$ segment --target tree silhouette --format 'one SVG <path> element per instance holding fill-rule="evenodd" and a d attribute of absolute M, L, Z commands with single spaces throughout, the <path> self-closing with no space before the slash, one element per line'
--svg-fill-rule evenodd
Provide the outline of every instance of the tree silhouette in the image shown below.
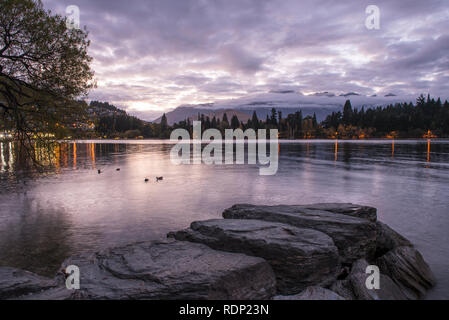
<path fill-rule="evenodd" d="M 226 123 L 228 126 L 229 123 L 228 118 L 226 112 L 225 112 L 223 116 L 222 122 Z"/>
<path fill-rule="evenodd" d="M 165 113 L 164 113 L 161 118 L 161 130 L 163 131 L 167 130 L 168 126 L 168 123 L 167 118 Z"/>
<path fill-rule="evenodd" d="M 353 111 L 352 106 L 350 100 L 346 100 L 346 101 L 343 108 L 343 117 L 342 119 L 344 124 L 350 124 L 352 120 L 353 115 Z"/>
<path fill-rule="evenodd" d="M 75 103 L 75 99 L 87 94 L 88 90 L 94 86 L 93 80 L 93 73 L 89 65 L 92 59 L 87 53 L 89 43 L 87 31 L 78 29 L 67 29 L 65 18 L 58 15 L 53 15 L 48 11 L 44 10 L 41 1 L 23 0 L 1 0 L 0 5 L 0 117 L 5 128 L 13 131 L 15 137 L 31 158 L 34 158 L 33 146 L 36 139 L 44 143 L 62 128 L 67 128 L 76 121 L 83 117 L 86 105 L 81 103 Z"/>
<path fill-rule="evenodd" d="M 272 108 L 271 112 L 270 123 L 274 126 L 278 125 L 277 124 L 277 120 L 276 115 L 277 117 L 276 109 L 274 108 Z"/>
<path fill-rule="evenodd" d="M 240 127 L 240 121 L 238 119 L 237 115 L 234 114 L 231 119 L 231 127 L 232 129 L 236 129 Z"/>
<path fill-rule="evenodd" d="M 259 123 L 259 119 L 258 119 L 256 111 L 253 111 L 253 114 L 251 120 L 251 124 L 253 129 L 255 130 L 259 129 L 260 124 Z"/>

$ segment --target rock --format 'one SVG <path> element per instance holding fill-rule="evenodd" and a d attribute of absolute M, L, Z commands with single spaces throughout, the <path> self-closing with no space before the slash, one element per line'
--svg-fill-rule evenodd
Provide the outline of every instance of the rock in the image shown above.
<path fill-rule="evenodd" d="M 314 205 L 307 206 L 289 205 L 267 206 L 259 206 L 247 204 L 239 204 L 231 207 L 223 212 L 223 217 L 227 219 L 255 219 L 283 223 L 302 228 L 308 228 L 320 231 L 330 236 L 334 242 L 344 263 L 351 263 L 360 258 L 366 258 L 371 259 L 374 255 L 376 247 L 376 224 L 368 219 L 357 217 L 343 213 L 336 213 L 328 210 L 308 209 Z M 336 210 L 342 211 L 342 209 L 337 208 Z"/>
<path fill-rule="evenodd" d="M 400 288 L 391 280 L 391 278 L 381 273 L 380 276 L 380 289 L 368 289 L 366 286 L 366 280 L 369 274 L 356 273 L 358 274 L 352 274 L 349 276 L 349 280 L 356 299 L 361 300 L 406 300 L 407 298 Z"/>
<path fill-rule="evenodd" d="M 282 294 L 291 294 L 299 292 L 309 286 L 314 285 L 329 285 L 336 280 L 339 263 L 338 251 L 330 237 L 321 232 L 309 229 L 299 228 L 284 224 L 254 220 L 230 220 L 217 219 L 213 220 L 193 222 L 191 228 L 169 234 L 169 236 L 181 240 L 191 241 L 205 244 L 214 249 L 245 254 L 264 258 L 270 263 L 276 275 L 278 292 Z"/>
<path fill-rule="evenodd" d="M 359 259 L 352 264 L 351 269 L 351 274 L 355 274 L 359 273 L 366 274 L 366 269 L 369 265 L 369 263 L 364 259 Z"/>
<path fill-rule="evenodd" d="M 312 286 L 307 288 L 303 291 L 297 295 L 283 296 L 279 295 L 274 297 L 273 300 L 345 300 L 344 298 L 332 291 L 318 286 Z"/>
<path fill-rule="evenodd" d="M 268 263 L 262 259 L 241 254 L 216 251 L 204 245 L 194 243 L 168 240 L 164 241 L 145 242 L 112 249 L 91 255 L 82 255 L 70 258 L 63 263 L 62 270 L 69 265 L 77 265 L 80 269 L 80 290 L 66 290 L 64 278 L 59 278 L 58 286 L 54 285 L 46 290 L 23 296 L 21 291 L 13 296 L 22 299 L 31 299 L 35 300 L 44 299 L 58 300 L 67 299 L 190 299 L 194 300 L 209 299 L 269 299 L 274 296 L 276 288 L 276 282 L 274 274 Z"/>
<path fill-rule="evenodd" d="M 360 259 L 354 263 L 350 274 L 348 278 L 348 281 L 356 299 L 361 300 L 406 300 L 407 298 L 405 294 L 401 290 L 387 275 L 380 273 L 379 278 L 379 289 L 368 289 L 366 285 L 366 280 L 371 275 L 366 273 L 366 269 L 369 264 L 366 260 Z"/>
<path fill-rule="evenodd" d="M 398 286 L 408 299 L 415 299 L 422 298 L 427 291 L 436 284 L 435 278 L 430 268 L 424 260 L 420 253 L 415 248 L 408 246 L 400 246 L 388 252 L 379 258 L 378 258 L 376 263 L 379 267 L 381 272 L 389 276 Z"/>
<path fill-rule="evenodd" d="M 69 265 L 77 265 L 80 269 L 80 290 L 73 290 L 73 295 L 65 298 L 100 299 L 189 299 L 193 300 L 212 299 L 269 299 L 274 295 L 276 282 L 274 274 L 268 263 L 262 259 L 241 254 L 216 251 L 204 245 L 195 243 L 167 240 L 163 241 L 144 242 L 111 249 L 89 256 L 81 256 L 70 258 L 63 263 L 63 268 Z M 51 296 L 59 296 L 61 292 L 53 290 L 47 293 Z"/>
<path fill-rule="evenodd" d="M 405 300 L 406 296 L 396 284 L 386 275 L 380 273 L 380 289 L 368 289 L 366 286 L 366 279 L 371 275 L 366 273 L 366 269 L 369 264 L 365 259 L 358 259 L 352 266 L 350 274 L 346 279 L 337 281 L 332 285 L 330 289 L 341 296 L 348 300 Z"/>
<path fill-rule="evenodd" d="M 106 250 L 92 255 L 82 255 L 73 257 L 63 262 L 62 269 L 72 264 L 80 267 L 81 281 L 81 290 L 68 290 L 65 286 L 65 276 L 61 273 L 54 279 L 49 279 L 21 270 L 0 266 L 0 299 L 186 299 L 190 300 L 213 299 L 271 299 L 278 289 L 279 295 L 274 298 L 283 300 L 336 299 L 388 300 L 419 299 L 435 284 L 435 277 L 421 255 L 408 240 L 383 223 L 377 221 L 375 208 L 349 204 L 320 204 L 300 205 L 258 206 L 245 204 L 235 205 L 223 212 L 224 219 L 193 222 L 190 228 L 169 234 L 169 236 L 183 241 L 172 239 L 161 241 L 143 242 Z M 378 265 L 380 272 L 380 289 L 370 289 L 366 288 L 366 268 L 369 264 Z"/>
<path fill-rule="evenodd" d="M 349 280 L 345 279 L 346 280 L 337 280 L 330 288 L 330 290 L 336 293 L 342 297 L 347 300 L 356 300 L 357 298 L 354 293 L 352 289 L 352 286 Z"/>
<path fill-rule="evenodd" d="M 413 247 L 412 243 L 407 239 L 401 235 L 385 224 L 377 220 L 376 225 L 377 238 L 376 241 L 376 256 L 379 257 L 391 250 L 397 247 L 402 246 L 408 246 Z"/>
<path fill-rule="evenodd" d="M 57 283 L 50 279 L 42 277 L 27 271 L 22 270 L 9 267 L 0 267 L 0 299 L 14 299 L 20 296 L 35 293 L 54 287 L 56 287 Z"/>
<path fill-rule="evenodd" d="M 84 295 L 82 290 L 69 290 L 61 284 L 57 287 L 42 291 L 41 292 L 23 296 L 16 299 L 19 300 L 74 300 L 84 299 L 88 298 Z"/>
<path fill-rule="evenodd" d="M 377 221 L 377 209 L 373 207 L 365 206 L 349 203 L 316 203 L 318 204 L 303 205 L 304 208 L 312 210 L 317 210 L 326 211 L 357 217 L 367 219 L 373 222 Z"/>

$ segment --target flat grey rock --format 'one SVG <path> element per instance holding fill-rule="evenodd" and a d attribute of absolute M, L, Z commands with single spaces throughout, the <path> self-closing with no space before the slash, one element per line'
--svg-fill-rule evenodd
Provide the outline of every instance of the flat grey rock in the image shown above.
<path fill-rule="evenodd" d="M 20 296 L 25 295 L 41 292 L 42 291 L 54 287 L 56 287 L 57 283 L 49 278 L 42 277 L 30 272 L 14 268 L 8 267 L 0 267 L 0 299 L 14 299 Z"/>
<path fill-rule="evenodd" d="M 346 300 L 336 293 L 330 290 L 317 286 L 312 286 L 307 288 L 303 291 L 297 295 L 283 296 L 278 295 L 273 298 L 273 300 Z"/>
<path fill-rule="evenodd" d="M 269 299 L 274 296 L 276 283 L 274 274 L 268 263 L 260 258 L 234 253 L 216 251 L 204 245 L 195 243 L 167 240 L 132 244 L 122 247 L 110 249 L 90 256 L 81 256 L 70 258 L 64 262 L 62 268 L 72 264 L 80 268 L 80 290 L 67 290 L 63 284 L 58 288 L 42 292 L 32 298 L 39 299 L 190 299 L 194 300 L 213 299 L 223 300 L 232 299 Z"/>
<path fill-rule="evenodd" d="M 342 297 L 347 300 L 356 300 L 357 298 L 354 293 L 350 281 L 346 279 L 342 280 L 337 280 L 329 289 Z"/>
<path fill-rule="evenodd" d="M 430 268 L 421 255 L 415 248 L 408 246 L 402 246 L 394 249 L 377 259 L 376 263 L 379 267 L 381 272 L 389 276 L 398 286 L 408 299 L 418 299 L 423 297 L 427 291 L 436 284 L 435 278 Z"/>
<path fill-rule="evenodd" d="M 302 207 L 313 210 L 320 210 L 352 216 L 367 219 L 373 222 L 377 221 L 377 209 L 373 207 L 365 206 L 349 203 L 315 203 L 317 204 L 303 205 Z"/>
<path fill-rule="evenodd" d="M 351 213 L 343 213 L 343 209 L 339 207 L 334 210 L 341 211 L 340 213 L 334 212 L 323 204 L 302 206 L 298 205 L 261 206 L 246 204 L 237 204 L 228 209 L 223 212 L 223 217 L 227 219 L 254 219 L 282 223 L 291 225 L 296 227 L 312 229 L 323 232 L 331 237 L 338 249 L 343 262 L 350 263 L 360 258 L 370 258 L 374 257 L 376 246 L 376 224 L 369 219 L 354 216 L 356 210 Z M 326 210 L 321 210 L 324 206 Z"/>
<path fill-rule="evenodd" d="M 322 232 L 314 230 L 294 227 L 290 225 L 256 220 L 213 219 L 212 220 L 193 222 L 190 229 L 170 233 L 169 236 L 180 240 L 196 242 L 205 244 L 214 249 L 245 254 L 264 258 L 270 263 L 276 275 L 278 292 L 282 294 L 291 294 L 299 292 L 309 286 L 316 285 L 329 285 L 335 281 L 339 270 L 339 262 L 338 251 L 331 238 Z"/>

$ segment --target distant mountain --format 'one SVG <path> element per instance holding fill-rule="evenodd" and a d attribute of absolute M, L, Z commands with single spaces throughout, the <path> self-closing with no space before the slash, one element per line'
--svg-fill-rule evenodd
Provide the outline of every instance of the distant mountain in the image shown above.
<path fill-rule="evenodd" d="M 335 95 L 336 94 L 332 93 L 326 91 L 324 92 L 318 92 L 313 94 L 313 96 L 321 97 L 320 96 L 334 97 Z"/>
<path fill-rule="evenodd" d="M 251 117 L 252 116 L 247 113 L 242 112 L 238 110 L 228 109 L 220 109 L 209 113 L 201 112 L 205 117 L 209 117 L 211 121 L 214 116 L 219 119 L 222 120 L 225 113 L 226 113 L 229 123 L 235 114 L 239 120 L 239 121 L 243 121 L 245 124 Z M 190 121 L 197 120 L 198 118 L 198 114 L 193 116 L 189 117 Z"/>
<path fill-rule="evenodd" d="M 360 94 L 352 92 L 348 92 L 350 93 L 340 94 L 340 96 L 344 97 L 355 96 L 359 96 Z"/>
<path fill-rule="evenodd" d="M 211 110 L 206 110 L 203 108 L 191 106 L 180 106 L 178 107 L 172 111 L 166 113 L 167 121 L 169 125 L 173 125 L 175 123 L 186 120 L 187 119 L 198 115 L 198 113 L 209 113 L 210 111 Z M 158 123 L 160 123 L 161 119 L 162 116 L 161 116 L 153 121 L 153 122 Z"/>
<path fill-rule="evenodd" d="M 324 120 L 326 116 L 335 111 L 341 111 L 346 100 L 350 98 L 353 108 L 362 108 L 360 107 L 370 108 L 380 106 L 385 106 L 392 103 L 401 102 L 414 102 L 417 96 L 397 96 L 390 93 L 384 96 L 366 96 L 353 92 L 338 95 L 325 91 L 307 95 L 289 90 L 281 90 L 255 95 L 250 95 L 240 98 L 199 105 L 186 105 L 180 106 L 166 114 L 169 125 L 189 118 L 196 119 L 199 113 L 206 115 L 221 114 L 220 118 L 222 118 L 222 112 L 226 110 L 229 120 L 231 116 L 228 110 L 235 110 L 239 112 L 237 115 L 240 121 L 246 122 L 246 116 L 250 117 L 255 110 L 259 119 L 265 119 L 266 115 L 270 115 L 272 107 L 281 112 L 284 117 L 301 109 L 304 117 L 315 113 L 318 121 Z M 160 117 L 153 121 L 160 122 Z"/>

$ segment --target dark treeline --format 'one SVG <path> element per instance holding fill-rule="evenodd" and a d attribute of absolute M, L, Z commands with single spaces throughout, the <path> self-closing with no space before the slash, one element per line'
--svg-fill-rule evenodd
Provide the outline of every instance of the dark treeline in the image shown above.
<path fill-rule="evenodd" d="M 317 122 L 316 115 L 303 117 L 300 110 L 285 117 L 273 107 L 270 115 L 263 120 L 259 120 L 255 111 L 247 123 L 240 122 L 235 114 L 229 121 L 225 113 L 223 119 L 211 118 L 199 114 L 197 120 L 201 121 L 203 130 L 214 128 L 220 130 L 224 136 L 224 130 L 229 128 L 233 129 L 240 128 L 244 130 L 249 128 L 256 129 L 279 129 L 279 138 L 290 139 L 329 138 L 356 139 L 373 138 L 393 138 L 449 137 L 449 104 L 446 100 L 443 104 L 440 99 L 436 99 L 421 95 L 415 103 L 399 103 L 382 107 L 362 109 L 352 108 L 350 100 L 346 101 L 342 112 L 334 112 L 326 117 L 321 123 Z M 192 122 L 188 119 L 174 125 L 173 128 L 183 128 L 192 131 Z"/>
<path fill-rule="evenodd" d="M 92 101 L 89 105 L 88 110 L 90 122 L 88 124 L 78 125 L 86 129 L 90 128 L 94 128 L 94 132 L 85 129 L 83 135 L 92 135 L 93 137 L 108 138 L 134 139 L 139 138 L 169 138 L 170 132 L 165 115 L 163 120 L 160 124 L 147 122 L 128 114 L 124 111 L 106 102 Z"/>
<path fill-rule="evenodd" d="M 274 108 L 272 108 L 271 115 L 267 115 L 266 120 L 260 120 L 254 110 L 251 118 L 245 123 L 239 120 L 237 116 L 233 115 L 229 121 L 227 114 L 225 112 L 222 119 L 214 116 L 211 118 L 203 114 L 199 114 L 196 120 L 201 121 L 202 131 L 209 129 L 218 129 L 224 137 L 225 129 L 235 129 L 239 128 L 243 130 L 250 129 L 258 130 L 259 129 L 267 129 L 267 136 L 269 129 L 278 129 L 281 137 L 293 139 L 294 138 L 302 138 L 304 135 L 311 134 L 313 128 L 318 125 L 316 118 L 316 116 L 303 118 L 301 110 L 295 112 L 283 118 L 282 113 Z M 192 123 L 190 119 L 174 124 L 173 129 L 180 128 L 187 129 L 192 135 Z"/>
<path fill-rule="evenodd" d="M 255 111 L 246 123 L 240 121 L 235 114 L 229 119 L 226 113 L 220 118 L 215 116 L 211 117 L 199 113 L 195 120 L 201 121 L 202 131 L 213 128 L 219 130 L 224 137 L 225 129 L 278 129 L 280 138 L 285 139 L 340 138 L 345 139 L 382 138 L 395 138 L 449 137 L 449 102 L 420 95 L 415 103 L 400 103 L 383 107 L 362 109 L 352 108 L 350 100 L 346 101 L 342 111 L 334 112 L 326 117 L 324 121 L 318 123 L 316 115 L 303 117 L 301 109 L 284 117 L 274 107 L 265 119 L 259 119 Z M 193 119 L 189 118 L 169 126 L 166 115 L 162 116 L 160 123 L 150 123 L 129 115 L 124 111 L 104 102 L 93 101 L 88 105 L 89 122 L 76 125 L 78 129 L 77 134 L 72 131 L 72 137 L 126 138 L 124 139 L 147 138 L 169 138 L 173 129 L 182 128 L 188 130 L 192 136 Z"/>
<path fill-rule="evenodd" d="M 349 100 L 345 104 L 342 112 L 334 112 L 330 115 L 322 122 L 322 126 L 328 131 L 343 138 L 395 137 L 404 138 L 437 137 L 449 137 L 449 104 L 446 100 L 443 104 L 439 98 L 436 100 L 428 95 L 426 99 L 422 94 L 417 100 L 415 104 L 411 103 L 399 103 L 385 107 L 372 108 L 365 110 L 363 107 L 361 110 L 353 109 Z"/>

